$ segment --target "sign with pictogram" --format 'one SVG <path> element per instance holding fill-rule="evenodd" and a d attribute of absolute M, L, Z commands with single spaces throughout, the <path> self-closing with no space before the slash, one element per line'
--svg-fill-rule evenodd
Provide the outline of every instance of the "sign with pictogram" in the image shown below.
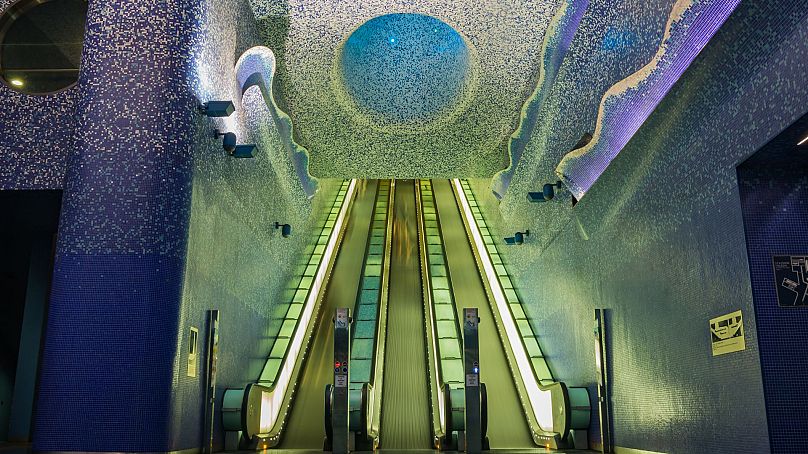
<path fill-rule="evenodd" d="M 740 310 L 729 314 L 711 319 L 710 324 L 712 351 L 713 356 L 717 356 L 725 354 L 745 350 L 745 340 L 742 313 Z"/>

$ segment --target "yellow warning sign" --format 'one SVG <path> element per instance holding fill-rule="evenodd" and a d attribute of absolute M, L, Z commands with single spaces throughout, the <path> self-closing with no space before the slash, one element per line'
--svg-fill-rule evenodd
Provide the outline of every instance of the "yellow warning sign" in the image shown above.
<path fill-rule="evenodd" d="M 740 310 L 729 314 L 711 319 L 710 322 L 710 327 L 712 343 L 712 352 L 713 356 L 745 350 L 745 340 L 742 313 Z"/>

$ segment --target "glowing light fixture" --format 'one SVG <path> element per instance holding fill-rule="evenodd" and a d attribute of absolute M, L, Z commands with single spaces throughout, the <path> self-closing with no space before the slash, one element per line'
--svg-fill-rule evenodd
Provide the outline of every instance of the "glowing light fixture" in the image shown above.
<path fill-rule="evenodd" d="M 262 397 L 260 420 L 260 433 L 268 434 L 276 423 L 281 409 L 286 391 L 290 383 L 297 358 L 302 347 L 306 332 L 312 317 L 314 309 L 325 279 L 328 266 L 335 252 L 340 232 L 345 221 L 352 197 L 357 185 L 357 180 L 353 179 L 350 184 L 338 216 L 332 231 L 313 282 L 293 338 L 273 389 L 269 392 L 263 392 Z"/>
<path fill-rule="evenodd" d="M 451 181 L 455 187 L 462 206 L 463 213 L 468 222 L 475 246 L 479 253 L 486 277 L 490 285 L 498 312 L 503 325 L 517 364 L 520 376 L 524 384 L 532 411 L 540 427 L 544 430 L 550 432 L 554 432 L 551 392 L 541 390 L 533 372 L 531 364 L 511 313 L 503 290 L 500 284 L 494 267 L 462 186 L 460 180 L 455 179 Z"/>
<path fill-rule="evenodd" d="M 22 87 L 24 86 L 24 82 L 22 80 L 14 78 L 9 80 L 10 84 L 16 87 Z"/>
<path fill-rule="evenodd" d="M 800 141 L 797 145 L 800 146 L 806 143 L 808 143 L 808 136 L 805 137 L 805 138 Z"/>

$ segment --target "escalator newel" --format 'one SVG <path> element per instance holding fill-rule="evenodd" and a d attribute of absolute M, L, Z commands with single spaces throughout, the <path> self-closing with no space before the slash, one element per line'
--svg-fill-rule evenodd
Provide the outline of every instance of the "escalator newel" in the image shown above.
<path fill-rule="evenodd" d="M 330 391 L 326 389 L 326 432 L 327 436 L 324 447 L 328 450 L 329 446 L 334 453 L 347 454 L 350 449 L 349 414 L 349 366 L 348 362 L 350 353 L 350 325 L 352 321 L 347 308 L 337 308 L 334 320 L 334 381 Z"/>
<path fill-rule="evenodd" d="M 478 453 L 487 448 L 486 430 L 487 426 L 487 416 L 483 411 L 488 409 L 485 400 L 484 384 L 480 383 L 479 345 L 478 326 L 480 321 L 477 308 L 464 308 L 463 338 L 464 344 L 465 399 L 465 452 L 470 453 Z"/>

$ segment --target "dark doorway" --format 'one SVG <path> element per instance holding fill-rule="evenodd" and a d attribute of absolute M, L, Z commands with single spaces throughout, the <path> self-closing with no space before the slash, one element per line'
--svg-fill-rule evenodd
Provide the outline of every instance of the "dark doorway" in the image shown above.
<path fill-rule="evenodd" d="M 62 191 L 0 191 L 0 279 L 0 441 L 26 442 L 31 440 L 31 422 L 36 385 L 39 356 L 53 266 L 54 248 L 62 197 Z"/>
<path fill-rule="evenodd" d="M 772 453 L 808 452 L 808 414 L 805 410 L 808 404 L 808 348 L 808 269 L 805 264 L 808 259 L 808 140 L 808 115 L 804 115 L 737 168 L 740 197 L 747 244 L 759 350 L 770 439 Z"/>

